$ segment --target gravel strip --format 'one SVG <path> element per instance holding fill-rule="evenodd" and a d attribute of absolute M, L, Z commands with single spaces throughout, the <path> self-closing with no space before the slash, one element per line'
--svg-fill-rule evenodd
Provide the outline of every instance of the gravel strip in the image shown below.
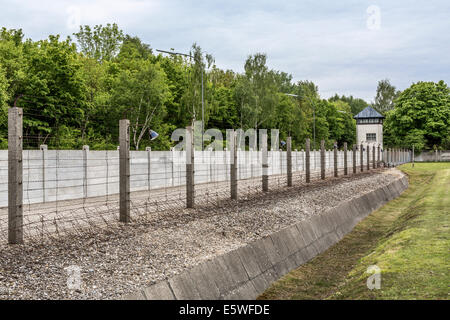
<path fill-rule="evenodd" d="M 116 299 L 174 275 L 205 260 L 229 251 L 254 240 L 270 234 L 296 222 L 335 206 L 342 201 L 358 196 L 385 185 L 397 178 L 401 173 L 395 169 L 369 173 L 342 178 L 316 181 L 307 186 L 299 186 L 291 188 L 280 188 L 247 200 L 233 201 L 228 200 L 226 206 L 206 206 L 195 209 L 187 209 L 153 213 L 125 226 L 117 223 L 104 230 L 73 236 L 68 235 L 57 239 L 45 239 L 41 241 L 12 246 L 0 244 L 0 299 Z M 82 285 L 80 290 L 69 290 L 67 284 L 68 274 L 65 268 L 76 266 L 81 268 Z"/>

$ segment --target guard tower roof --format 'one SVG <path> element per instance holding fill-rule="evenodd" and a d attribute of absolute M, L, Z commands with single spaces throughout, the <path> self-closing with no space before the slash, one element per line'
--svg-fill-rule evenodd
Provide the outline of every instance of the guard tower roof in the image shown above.
<path fill-rule="evenodd" d="M 367 107 L 355 116 L 354 115 L 354 119 L 371 118 L 379 118 L 383 119 L 386 118 L 374 109 L 371 107 L 369 106 Z"/>

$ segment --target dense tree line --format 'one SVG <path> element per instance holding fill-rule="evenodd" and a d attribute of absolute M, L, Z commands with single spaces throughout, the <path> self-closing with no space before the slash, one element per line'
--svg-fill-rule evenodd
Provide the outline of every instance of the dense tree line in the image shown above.
<path fill-rule="evenodd" d="M 202 74 L 204 80 L 205 128 L 218 128 L 224 131 L 229 128 L 246 130 L 252 128 L 280 129 L 281 140 L 292 135 L 294 148 L 302 148 L 306 138 L 312 138 L 315 118 L 316 142 L 323 138 L 329 148 L 336 140 L 341 147 L 344 142 L 354 143 L 355 139 L 355 123 L 353 116 L 368 105 L 364 100 L 352 97 L 336 96 L 326 100 L 319 97 L 317 85 L 309 81 L 294 82 L 290 74 L 268 68 L 266 55 L 257 53 L 248 57 L 244 64 L 244 73 L 218 69 L 213 58 L 194 43 L 188 56 L 157 53 L 137 37 L 126 35 L 114 24 L 105 26 L 82 26 L 78 32 L 64 40 L 57 36 L 49 36 L 47 40 L 33 41 L 25 38 L 21 30 L 8 30 L 3 28 L 0 33 L 0 148 L 7 147 L 7 108 L 15 104 L 24 109 L 24 144 L 26 148 L 38 148 L 40 144 L 48 144 L 50 148 L 69 148 L 80 149 L 85 143 L 93 149 L 115 149 L 118 142 L 118 122 L 125 117 L 131 121 L 131 148 L 141 150 L 150 145 L 155 150 L 167 150 L 174 144 L 169 140 L 174 129 L 184 127 L 202 118 Z M 159 133 L 158 139 L 150 142 L 149 129 Z M 379 101 L 391 101 L 380 97 Z"/>
<path fill-rule="evenodd" d="M 439 81 L 438 83 L 430 82 L 419 82 L 412 85 L 398 95 L 393 104 L 393 108 L 385 113 L 386 117 L 384 128 L 385 136 L 385 143 L 390 146 L 394 146 L 404 148 L 411 148 L 413 144 L 417 151 L 441 149 L 450 150 L 450 89 L 444 81 Z"/>

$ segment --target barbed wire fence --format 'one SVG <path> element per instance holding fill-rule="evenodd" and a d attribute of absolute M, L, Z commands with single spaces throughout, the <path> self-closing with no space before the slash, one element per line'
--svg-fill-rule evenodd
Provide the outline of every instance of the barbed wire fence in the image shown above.
<path fill-rule="evenodd" d="M 97 233 L 101 230 L 112 232 L 119 231 L 123 223 L 138 222 L 142 219 L 159 219 L 163 214 L 192 207 L 208 210 L 226 207 L 232 201 L 244 201 L 260 196 L 265 192 L 292 186 L 302 186 L 317 180 L 353 175 L 410 161 L 410 150 L 383 150 L 360 146 L 342 150 L 335 149 L 325 151 L 322 143 L 321 150 L 309 150 L 310 143 L 307 141 L 305 150 L 291 150 L 291 137 L 285 150 L 278 149 L 267 150 L 267 143 L 257 150 L 239 150 L 236 141 L 223 151 L 207 150 L 197 150 L 193 148 L 192 128 L 186 128 L 186 150 L 155 151 L 148 147 L 143 151 L 130 151 L 130 125 L 128 120 L 121 120 L 113 138 L 118 144 L 117 150 L 91 150 L 87 144 L 80 150 L 64 150 L 60 148 L 67 138 L 59 136 L 57 129 L 45 136 L 23 133 L 23 120 L 39 111 L 28 108 L 24 112 L 20 107 L 9 108 L 8 138 L 8 150 L 0 150 L 0 238 L 11 243 L 21 243 L 26 239 L 34 240 L 57 239 L 62 236 Z M 50 150 L 44 142 L 51 141 L 54 148 Z"/>

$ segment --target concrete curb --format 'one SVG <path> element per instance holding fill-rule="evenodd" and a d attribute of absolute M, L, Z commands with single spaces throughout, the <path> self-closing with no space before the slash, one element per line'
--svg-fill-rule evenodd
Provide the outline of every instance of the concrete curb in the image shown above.
<path fill-rule="evenodd" d="M 399 196 L 408 186 L 408 178 L 404 176 L 392 182 L 388 185 L 368 193 L 358 198 L 354 198 L 309 219 L 295 224 L 249 244 L 208 261 L 202 263 L 168 280 L 163 281 L 123 298 L 127 300 L 140 300 L 144 299 L 153 300 L 195 300 L 202 299 L 249 300 L 254 299 L 268 288 L 270 284 L 292 270 L 307 262 L 339 241 L 353 229 L 355 225 L 371 213 L 389 201 Z"/>

